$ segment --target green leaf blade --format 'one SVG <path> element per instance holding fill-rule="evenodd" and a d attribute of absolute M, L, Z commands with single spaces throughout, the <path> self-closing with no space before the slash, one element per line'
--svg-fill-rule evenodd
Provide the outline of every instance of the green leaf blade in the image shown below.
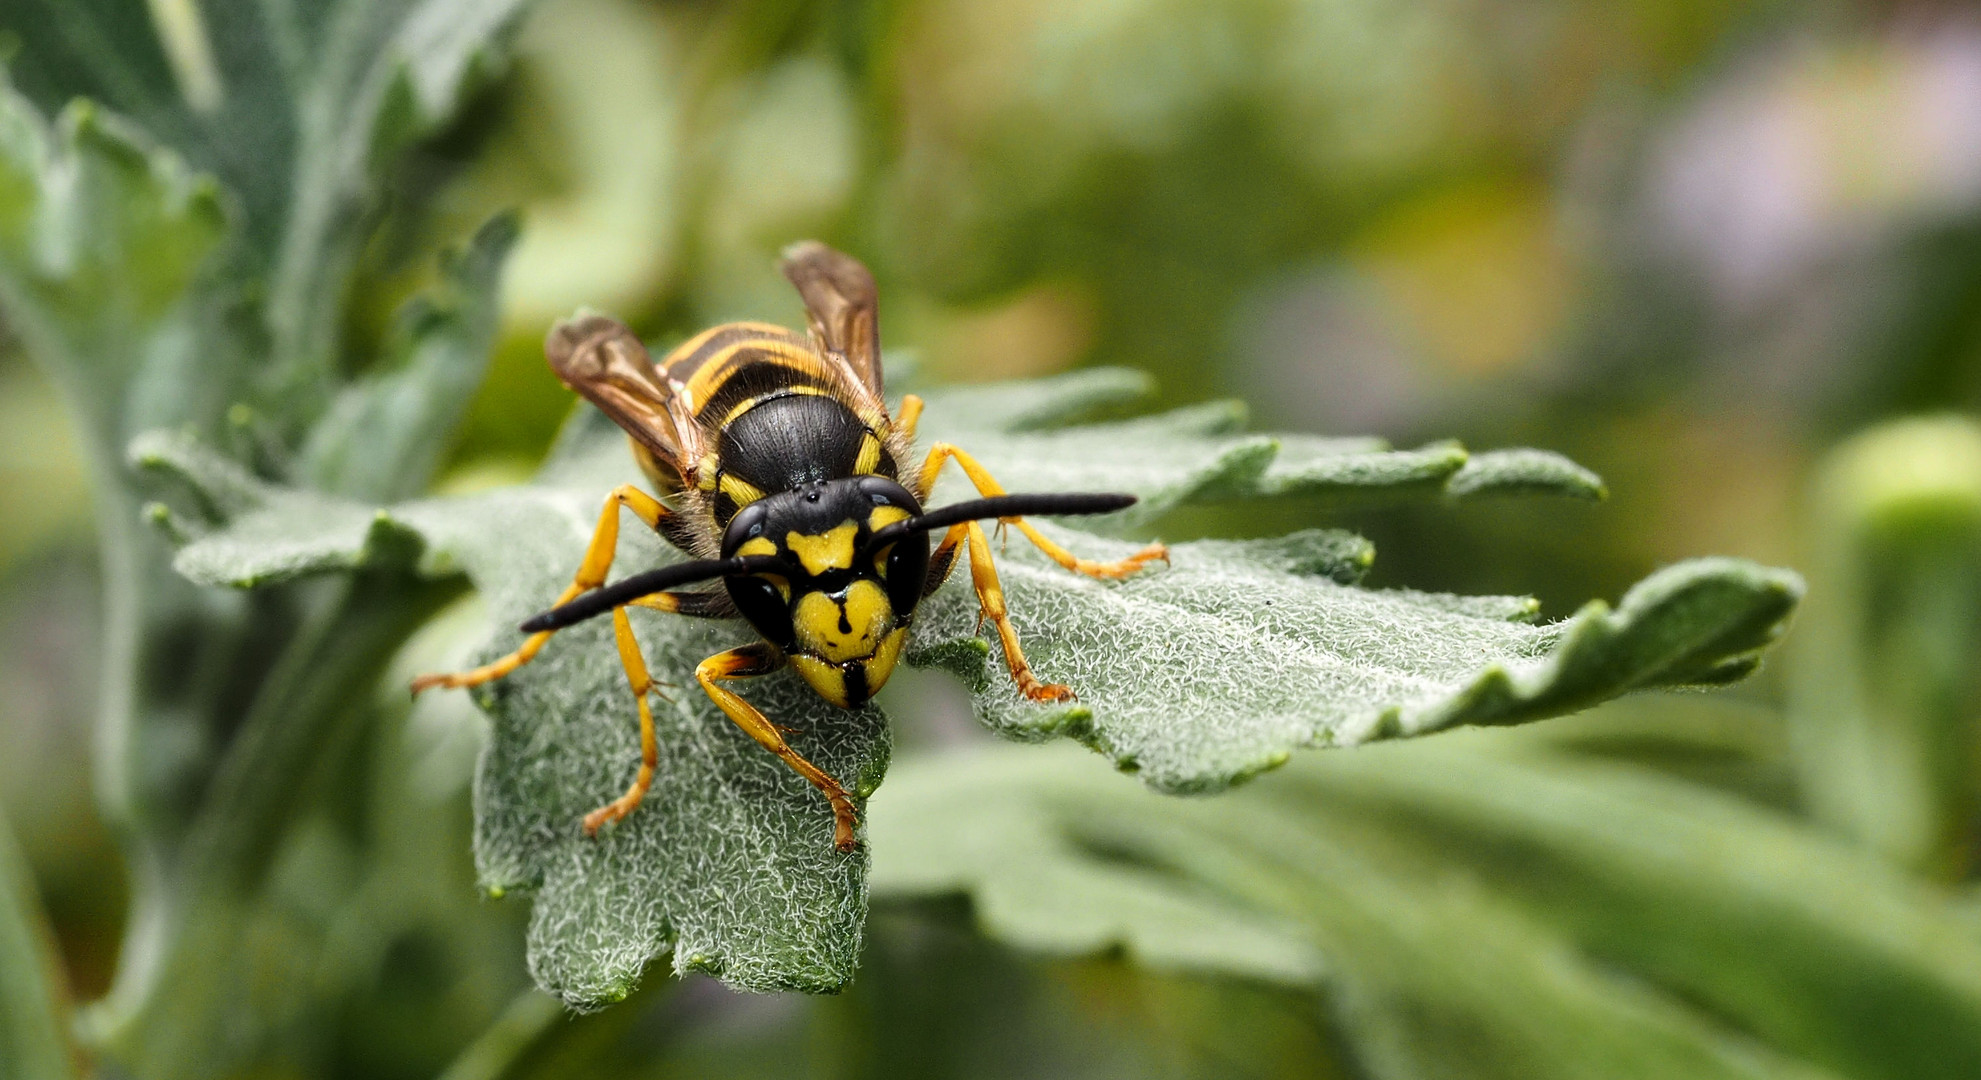
<path fill-rule="evenodd" d="M 1317 986 L 1325 973 L 1325 961 L 1304 930 L 1273 914 L 1231 899 L 1225 890 L 1194 889 L 1154 869 L 1103 857 L 1053 825 L 1053 808 L 1038 803 L 1034 789 L 999 782 L 1008 776 L 1036 777 L 1045 760 L 1028 755 L 1008 761 L 988 756 L 946 770 L 923 762 L 893 780 L 871 804 L 875 892 L 878 897 L 968 895 L 977 917 L 994 938 L 1054 955 L 1093 955 L 1118 950 L 1159 969 L 1230 974 L 1301 988 Z"/>
<path fill-rule="evenodd" d="M 998 748 L 903 762 L 872 806 L 876 901 L 967 895 L 985 932 L 1019 948 L 1059 954 L 1122 948 L 1143 963 L 1278 982 L 1287 972 L 1217 934 L 1230 913 L 1212 909 L 1181 929 L 1134 906 L 1106 907 L 1122 881 L 1158 890 L 1177 906 L 1208 895 L 1319 959 L 1303 984 L 1326 994 L 1358 1056 L 1377 1076 L 1415 1076 L 1455 1068 L 1468 1076 L 1959 1077 L 1977 1067 L 1981 948 L 1952 898 L 1793 820 L 1681 780 L 1534 750 L 1537 744 L 1474 734 L 1300 760 L 1281 773 L 1218 800 L 1166 800 L 1118 783 L 1077 754 Z M 1083 942 L 1060 929 L 1112 909 L 1113 933 Z M 1196 936 L 1195 953 L 1149 946 L 1158 932 Z M 1031 879 L 1061 882 L 1061 892 L 1023 888 Z"/>
<path fill-rule="evenodd" d="M 1357 761 L 1352 755 L 1296 781 L 1308 795 L 1362 821 L 1383 821 L 1442 852 L 1469 852 L 1484 881 L 1575 936 L 1594 955 L 1618 959 L 1686 997 L 1704 1002 L 1739 1027 L 1841 1075 L 1877 1078 L 1967 1076 L 1980 1061 L 1981 943 L 1959 920 L 1946 895 L 1814 829 L 1726 795 L 1628 768 L 1497 752 L 1480 738 L 1430 742 Z"/>
<path fill-rule="evenodd" d="M 1607 498 L 1607 488 L 1597 474 L 1559 454 L 1530 448 L 1487 451 L 1471 455 L 1462 468 L 1451 476 L 1445 486 L 1446 493 L 1451 496 L 1549 494 L 1594 501 Z"/>
<path fill-rule="evenodd" d="M 1250 489 L 1231 492 L 1235 496 L 1393 497 L 1434 492 L 1462 470 L 1469 459 L 1465 449 L 1450 441 L 1406 451 L 1394 451 L 1380 445 L 1360 449 L 1343 440 L 1284 437 L 1279 455 Z"/>
<path fill-rule="evenodd" d="M 1440 442 L 1409 450 L 1393 450 L 1382 439 L 1288 434 L 1274 436 L 1243 431 L 1248 411 L 1240 401 L 1214 402 L 1131 419 L 1073 424 L 1096 413 L 1116 412 L 1146 397 L 1152 389 L 1145 375 L 1125 369 L 1103 368 L 997 386 L 951 388 L 930 393 L 921 431 L 940 434 L 977 458 L 1009 490 L 1115 490 L 1136 494 L 1141 502 L 1126 511 L 1084 520 L 1081 528 L 1112 535 L 1145 528 L 1171 510 L 1192 502 L 1291 497 L 1358 503 L 1438 496 L 1547 495 L 1599 500 L 1606 493 L 1599 476 L 1560 455 L 1533 449 L 1496 450 L 1473 456 L 1456 442 Z M 968 490 L 952 474 L 939 490 L 951 499 Z"/>
<path fill-rule="evenodd" d="M 1077 738 L 1161 790 L 1180 793 L 1214 792 L 1277 765 L 1302 746 L 1342 746 L 1468 724 L 1520 722 L 1560 714 L 1630 690 L 1699 681 L 1718 663 L 1740 659 L 1765 644 L 1800 594 L 1799 578 L 1734 560 L 1703 560 L 1674 567 L 1641 583 L 1614 613 L 1597 604 L 1561 624 L 1530 626 L 1531 603 L 1521 598 L 1453 599 L 1356 588 L 1326 574 L 1287 575 L 1283 541 L 1175 544 L 1170 560 L 1117 583 L 1076 578 L 1021 543 L 1007 546 L 998 571 L 1029 659 L 1040 678 L 1074 687 L 1078 705 L 1038 705 L 1024 700 L 988 656 L 975 698 L 979 718 L 1003 736 L 1032 740 L 1058 734 Z M 929 666 L 943 646 L 974 635 L 976 603 L 963 582 L 955 581 L 926 603 L 907 659 Z M 1047 532 L 1087 558 L 1119 558 L 1135 547 L 1045 525 Z"/>

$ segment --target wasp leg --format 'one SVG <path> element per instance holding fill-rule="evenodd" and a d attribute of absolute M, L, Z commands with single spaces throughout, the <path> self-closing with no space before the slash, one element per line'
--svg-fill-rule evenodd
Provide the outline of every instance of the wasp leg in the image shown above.
<path fill-rule="evenodd" d="M 658 529 L 661 521 L 672 514 L 656 498 L 631 485 L 621 485 L 607 496 L 597 526 L 572 584 L 563 591 L 551 606 L 561 606 L 585 592 L 603 585 L 615 555 L 619 524 L 619 508 L 631 509 L 647 526 Z M 412 682 L 412 693 L 416 695 L 433 687 L 456 688 L 475 686 L 508 675 L 534 658 L 555 631 L 544 631 L 530 635 L 517 650 L 485 665 L 463 672 L 421 675 Z"/>
<path fill-rule="evenodd" d="M 960 523 L 949 528 L 943 539 L 931 553 L 923 590 L 921 595 L 925 598 L 933 594 L 947 579 L 953 568 L 957 546 L 967 535 L 966 525 Z"/>
<path fill-rule="evenodd" d="M 738 695 L 720 684 L 722 680 L 752 677 L 769 673 L 784 665 L 784 656 L 771 646 L 762 642 L 741 646 L 707 658 L 696 669 L 696 679 L 719 708 L 747 734 L 818 788 L 829 799 L 835 819 L 834 845 L 839 852 L 852 852 L 857 845 L 853 832 L 857 819 L 851 797 L 836 780 L 790 748 L 776 725 Z"/>
<path fill-rule="evenodd" d="M 897 429 L 905 438 L 912 440 L 915 435 L 919 419 L 924 407 L 924 402 L 918 395 L 908 394 L 903 397 L 900 414 L 895 423 Z"/>
<path fill-rule="evenodd" d="M 1010 673 L 1019 690 L 1030 700 L 1041 702 L 1064 702 L 1074 699 L 1073 691 L 1065 685 L 1044 683 L 1032 671 L 1022 651 L 1015 628 L 1010 619 L 993 562 L 987 537 L 979 524 L 973 521 L 954 527 L 965 530 L 973 585 L 980 604 L 980 620 L 987 619 L 992 622 L 999 636 Z"/>
<path fill-rule="evenodd" d="M 613 622 L 617 647 L 637 707 L 641 741 L 641 764 L 635 779 L 624 794 L 614 801 L 587 814 L 582 822 L 586 835 L 595 835 L 604 824 L 622 819 L 639 805 L 651 785 L 657 764 L 657 745 L 653 719 L 648 699 L 654 685 L 639 649 L 624 607 L 613 609 Z"/>
<path fill-rule="evenodd" d="M 1168 562 L 1167 548 L 1159 543 L 1152 544 L 1122 560 L 1111 562 L 1100 562 L 1079 558 L 1042 534 L 1021 517 L 1001 520 L 1014 526 L 1051 559 L 1068 570 L 1094 577 L 1121 578 L 1136 573 L 1145 563 L 1158 559 Z M 927 502 L 944 461 L 952 457 L 964 471 L 981 496 L 990 497 L 1006 494 L 1005 489 L 970 455 L 950 443 L 937 443 L 926 458 L 918 480 L 917 498 Z"/>

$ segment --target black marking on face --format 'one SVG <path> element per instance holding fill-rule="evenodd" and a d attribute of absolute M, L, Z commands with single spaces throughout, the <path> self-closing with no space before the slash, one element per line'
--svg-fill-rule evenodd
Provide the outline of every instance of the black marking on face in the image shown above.
<path fill-rule="evenodd" d="M 868 685 L 866 667 L 862 664 L 855 661 L 841 665 L 845 684 L 848 708 L 857 708 L 866 703 L 872 696 L 872 691 Z"/>
<path fill-rule="evenodd" d="M 725 581 L 736 608 L 767 640 L 794 655 L 809 655 L 848 671 L 848 696 L 852 698 L 854 654 L 870 658 L 892 632 L 910 624 L 926 578 L 930 539 L 924 534 L 909 535 L 877 552 L 866 547 L 875 529 L 921 512 L 913 496 L 893 480 L 868 476 L 828 481 L 770 495 L 739 510 L 726 528 L 723 555 L 775 556 L 787 564 L 784 573 L 729 577 Z M 871 691 L 869 670 L 861 667 L 857 682 Z M 870 672 L 885 681 L 885 670 Z"/>

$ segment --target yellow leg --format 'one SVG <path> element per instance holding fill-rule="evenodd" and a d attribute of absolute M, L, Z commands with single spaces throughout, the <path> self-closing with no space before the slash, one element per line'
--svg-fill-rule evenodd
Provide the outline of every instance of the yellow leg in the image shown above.
<path fill-rule="evenodd" d="M 1168 553 L 1165 545 L 1154 543 L 1124 559 L 1112 563 L 1081 559 L 1046 537 L 1022 518 L 1009 518 L 1000 523 L 1014 525 L 1038 548 L 1062 567 L 1084 575 L 1107 578 L 1120 578 L 1136 573 L 1145 563 L 1158 559 L 1168 562 Z M 990 497 L 1006 494 L 1002 486 L 973 457 L 951 444 L 938 442 L 931 450 L 921 470 L 916 491 L 917 498 L 925 502 L 931 494 L 942 465 L 948 458 L 954 458 L 981 496 Z"/>
<path fill-rule="evenodd" d="M 918 395 L 908 394 L 903 397 L 900 416 L 896 419 L 896 428 L 907 438 L 912 440 L 915 435 L 919 419 L 924 407 L 924 402 Z"/>
<path fill-rule="evenodd" d="M 561 606 L 585 592 L 602 586 L 615 556 L 621 506 L 631 509 L 649 528 L 658 528 L 659 521 L 671 513 L 657 499 L 632 485 L 623 485 L 608 495 L 592 538 L 572 584 L 563 591 L 551 606 Z M 529 636 L 517 650 L 488 664 L 464 672 L 421 675 L 412 682 L 412 693 L 416 695 L 433 687 L 456 688 L 475 686 L 508 675 L 534 658 L 555 631 L 544 631 Z"/>
<path fill-rule="evenodd" d="M 992 622 L 1000 638 L 1008 668 L 1019 690 L 1030 700 L 1042 702 L 1064 702 L 1075 698 L 1071 689 L 1064 685 L 1044 683 L 1032 672 L 1020 646 L 1016 631 L 1008 615 L 999 580 L 994 567 L 987 537 L 979 524 L 973 521 L 956 526 L 965 530 L 973 583 L 980 605 L 980 620 L 987 619 Z"/>
<path fill-rule="evenodd" d="M 720 684 L 721 680 L 759 676 L 775 670 L 783 664 L 783 656 L 768 644 L 758 643 L 735 648 L 703 660 L 696 669 L 697 680 L 717 706 L 755 741 L 773 753 L 820 790 L 830 801 L 835 820 L 834 845 L 839 852 L 851 852 L 858 846 L 853 833 L 857 820 L 851 797 L 837 781 L 790 748 L 779 728 L 741 697 Z"/>
<path fill-rule="evenodd" d="M 594 835 L 604 824 L 622 819 L 640 804 L 651 785 L 657 764 L 657 742 L 648 697 L 653 688 L 653 682 L 645 665 L 624 607 L 613 609 L 613 621 L 618 651 L 637 707 L 641 740 L 641 764 L 635 779 L 624 794 L 614 801 L 587 814 L 582 822 L 586 835 Z"/>

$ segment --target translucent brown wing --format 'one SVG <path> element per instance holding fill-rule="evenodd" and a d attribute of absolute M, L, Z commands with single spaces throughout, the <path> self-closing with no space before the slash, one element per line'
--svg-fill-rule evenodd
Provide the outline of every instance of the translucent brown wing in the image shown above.
<path fill-rule="evenodd" d="M 784 250 L 781 267 L 806 304 L 810 332 L 819 350 L 842 363 L 877 405 L 882 399 L 882 374 L 877 323 L 877 290 L 869 270 L 856 259 L 816 241 L 803 241 Z"/>
<path fill-rule="evenodd" d="M 550 366 L 561 381 L 593 403 L 627 433 L 651 461 L 657 484 L 692 489 L 704 450 L 702 433 L 677 393 L 678 387 L 655 365 L 643 344 L 624 323 L 600 314 L 583 312 L 569 320 L 560 320 L 546 337 L 545 350 Z"/>

